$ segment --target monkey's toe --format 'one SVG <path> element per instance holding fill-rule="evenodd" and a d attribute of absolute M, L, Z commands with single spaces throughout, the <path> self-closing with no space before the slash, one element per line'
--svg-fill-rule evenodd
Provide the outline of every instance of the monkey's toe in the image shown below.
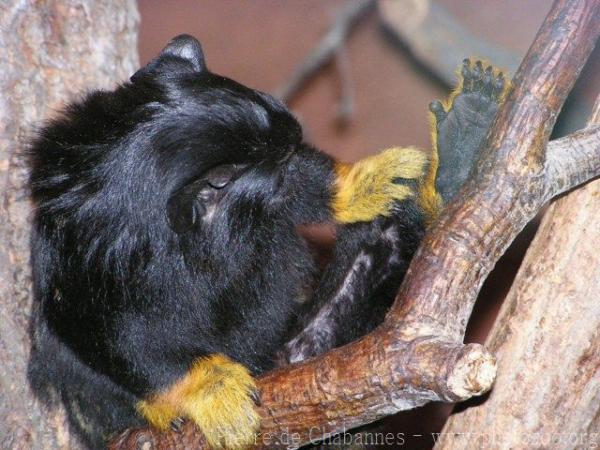
<path fill-rule="evenodd" d="M 493 66 L 488 64 L 484 70 L 484 61 L 478 60 L 473 63 L 467 57 L 464 61 L 461 69 L 462 83 L 462 87 L 459 93 L 472 93 L 477 94 L 484 98 L 496 103 L 500 103 L 508 88 L 503 72 Z"/>
<path fill-rule="evenodd" d="M 447 114 L 446 110 L 442 104 L 439 100 L 435 100 L 429 104 L 429 110 L 434 114 L 436 121 L 436 123 L 440 123 L 446 118 Z"/>

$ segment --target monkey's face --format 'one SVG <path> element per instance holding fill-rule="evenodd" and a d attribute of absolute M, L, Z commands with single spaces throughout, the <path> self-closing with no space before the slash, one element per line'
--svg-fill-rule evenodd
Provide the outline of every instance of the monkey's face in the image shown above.
<path fill-rule="evenodd" d="M 67 110 L 63 118 L 55 122 L 42 133 L 37 144 L 47 150 L 34 154 L 32 182 L 33 191 L 44 225 L 61 233 L 70 247 L 90 248 L 85 257 L 90 261 L 114 259 L 120 268 L 124 259 L 149 260 L 166 251 L 183 254 L 186 260 L 214 262 L 233 252 L 252 252 L 252 235 L 268 231 L 278 219 L 279 205 L 286 201 L 280 194 L 288 159 L 297 149 L 302 139 L 300 126 L 283 105 L 274 98 L 207 71 L 199 44 L 192 37 L 175 38 L 153 61 L 133 75 L 131 82 L 111 92 L 97 92 Z"/>
<path fill-rule="evenodd" d="M 242 222 L 252 223 L 262 216 L 275 214 L 278 202 L 285 200 L 279 195 L 289 159 L 301 143 L 300 127 L 284 106 L 270 96 L 247 88 L 225 78 L 205 72 L 192 77 L 169 81 L 171 90 L 176 89 L 177 98 L 168 100 L 159 114 L 162 126 L 154 131 L 156 163 L 164 177 L 163 184 L 167 187 L 166 212 L 170 228 L 179 235 L 216 226 L 223 227 L 233 214 L 238 214 Z"/>
<path fill-rule="evenodd" d="M 158 57 L 132 77 L 132 88 L 160 93 L 142 107 L 151 113 L 141 133 L 136 133 L 136 151 L 146 154 L 152 165 L 152 174 L 143 181 L 156 196 L 151 202 L 152 208 L 162 209 L 169 228 L 191 259 L 213 262 L 222 258 L 222 253 L 250 253 L 257 240 L 267 241 L 271 238 L 260 234 L 274 232 L 277 224 L 283 220 L 286 199 L 282 188 L 290 159 L 301 145 L 302 135 L 300 126 L 283 104 L 272 97 L 210 72 L 205 67 L 203 57 L 195 42 L 170 44 Z"/>

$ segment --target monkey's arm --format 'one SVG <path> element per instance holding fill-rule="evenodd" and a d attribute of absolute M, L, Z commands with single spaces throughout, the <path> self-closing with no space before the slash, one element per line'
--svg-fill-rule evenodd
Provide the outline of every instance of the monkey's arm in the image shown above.
<path fill-rule="evenodd" d="M 412 149 L 396 149 L 395 160 L 402 160 L 402 170 L 391 168 L 395 161 L 385 158 L 386 152 L 352 166 L 342 165 L 336 168 L 338 190 L 335 194 L 333 204 L 334 217 L 341 226 L 333 260 L 326 270 L 315 295 L 311 311 L 306 315 L 303 329 L 289 341 L 283 354 L 287 361 L 296 362 L 343 344 L 367 332 L 380 320 L 393 298 L 385 299 L 384 287 L 393 294 L 396 290 L 425 229 L 425 224 L 433 221 L 442 207 L 442 199 L 447 202 L 454 196 L 466 179 L 475 161 L 486 134 L 508 89 L 502 74 L 490 67 L 484 71 L 481 62 L 471 65 L 470 61 L 464 60 L 459 86 L 446 103 L 435 102 L 431 104 L 434 149 L 431 161 L 421 161 Z M 374 170 L 365 176 L 357 176 L 360 166 L 371 165 Z M 393 207 L 389 209 L 380 206 L 393 197 Z M 390 184 L 389 170 L 396 174 Z"/>
<path fill-rule="evenodd" d="M 328 208 L 337 226 L 337 237 L 332 257 L 301 317 L 296 333 L 278 358 L 280 362 L 296 362 L 348 342 L 369 331 L 383 316 L 392 299 L 391 295 L 384 295 L 383 291 L 394 292 L 424 232 L 427 215 L 434 212 L 425 209 L 436 202 L 428 197 L 434 189 L 425 190 L 424 185 L 430 165 L 426 152 L 413 148 L 393 148 L 353 164 L 335 163 L 333 167 L 334 180 Z"/>

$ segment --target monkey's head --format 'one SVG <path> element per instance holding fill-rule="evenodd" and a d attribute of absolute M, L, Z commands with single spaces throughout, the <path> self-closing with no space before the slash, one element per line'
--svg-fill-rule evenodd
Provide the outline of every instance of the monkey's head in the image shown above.
<path fill-rule="evenodd" d="M 222 252 L 243 252 L 243 245 L 236 249 L 235 244 L 277 218 L 284 199 L 279 188 L 285 175 L 288 160 L 302 142 L 301 128 L 282 103 L 270 96 L 210 72 L 207 68 L 200 44 L 192 37 L 183 35 L 173 39 L 160 54 L 131 77 L 131 81 L 111 92 L 95 92 L 80 103 L 70 106 L 64 116 L 42 131 L 32 153 L 32 192 L 38 208 L 38 221 L 49 230 L 60 230 L 68 245 L 75 246 L 85 243 L 89 259 L 144 258 L 175 246 L 186 249 L 186 253 L 196 261 L 217 261 Z"/>

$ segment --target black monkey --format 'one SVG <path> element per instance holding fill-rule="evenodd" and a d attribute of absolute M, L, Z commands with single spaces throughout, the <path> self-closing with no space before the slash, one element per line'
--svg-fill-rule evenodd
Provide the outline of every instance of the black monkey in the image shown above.
<path fill-rule="evenodd" d="M 394 148 L 350 165 L 338 162 L 304 142 L 299 124 L 275 98 L 208 71 L 199 42 L 189 36 L 179 36 L 127 83 L 110 92 L 97 91 L 67 108 L 62 117 L 46 125 L 30 149 L 31 191 L 35 206 L 32 246 L 34 288 L 33 343 L 29 377 L 39 395 L 50 401 L 58 397 L 66 406 L 72 423 L 90 447 L 102 448 L 113 433 L 147 421 L 163 430 L 181 416 L 195 421 L 213 447 L 241 448 L 252 442 L 258 422 L 254 376 L 272 368 L 278 360 L 297 361 L 345 343 L 374 328 L 381 320 L 427 225 L 434 220 L 444 198 L 452 196 L 464 180 L 507 88 L 500 73 L 466 61 L 463 67 L 463 83 L 448 104 L 433 103 L 437 148 L 433 157 L 415 148 Z M 332 260 L 320 274 L 306 245 L 296 230 L 299 224 L 334 221 L 339 231 Z"/>

